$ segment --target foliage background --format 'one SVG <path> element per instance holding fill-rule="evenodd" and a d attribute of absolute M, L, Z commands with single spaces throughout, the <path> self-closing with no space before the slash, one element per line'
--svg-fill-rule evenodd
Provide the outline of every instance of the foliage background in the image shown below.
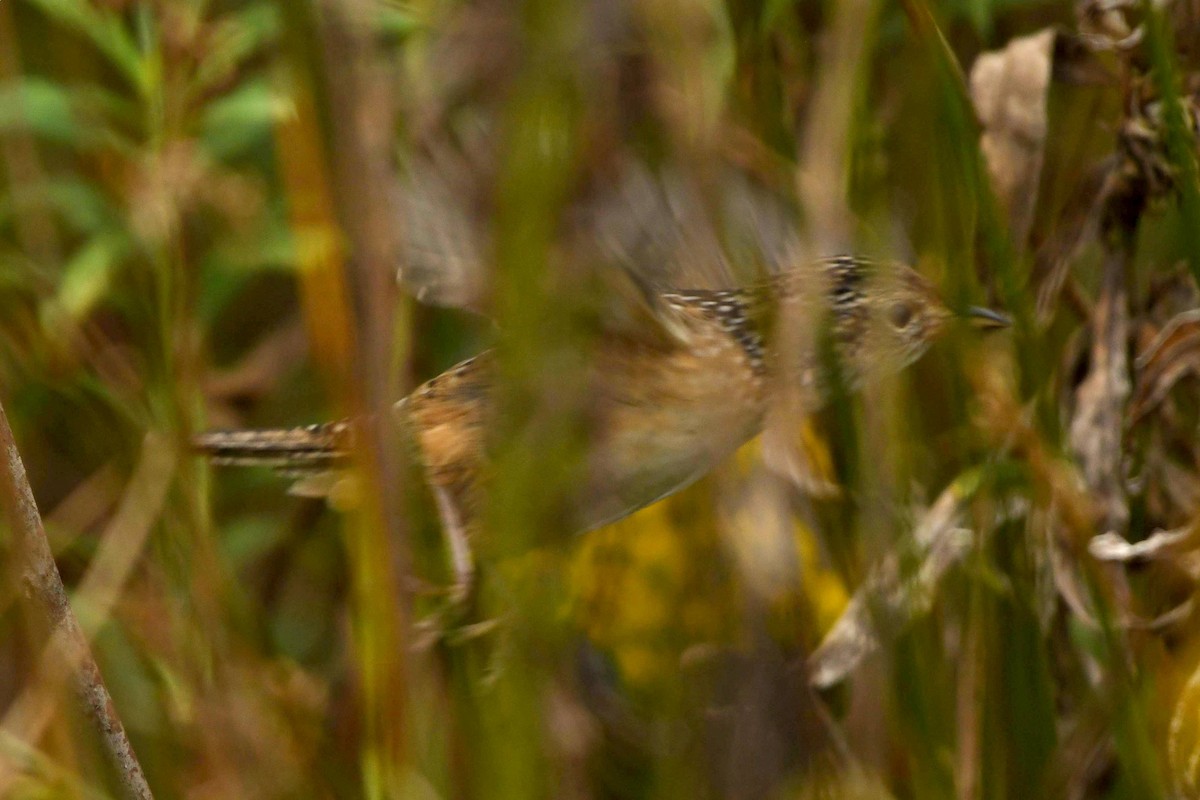
<path fill-rule="evenodd" d="M 637 0 L 617 4 L 168 0 L 0 0 L 0 395 L 15 429 L 62 573 L 151 785 L 160 797 L 441 796 L 518 797 L 1194 797 L 1200 789 L 1192 524 L 1200 491 L 1196 438 L 1194 275 L 1200 264 L 1200 184 L 1196 179 L 1197 5 L 1186 0 L 1155 6 L 1003 0 L 776 2 Z M 765 469 L 757 441 L 691 490 L 574 542 L 554 533 L 572 468 L 587 439 L 570 417 L 572 365 L 596 332 L 579 322 L 605 301 L 586 270 L 563 269 L 564 209 L 610 185 L 628 160 L 696 187 L 711 215 L 641 222 L 664 239 L 698 224 L 736 257 L 735 214 L 720 203 L 727 169 L 782 197 L 807 252 L 865 251 L 914 261 L 954 304 L 993 303 L 1016 317 L 1014 332 L 984 339 L 956 333 L 906 373 L 804 422 L 805 487 Z M 376 408 L 498 338 L 493 326 L 465 312 L 416 305 L 392 285 L 423 225 L 434 225 L 455 258 L 483 231 L 486 287 L 474 296 L 499 322 L 506 416 L 495 454 L 499 482 L 479 558 L 489 571 L 478 631 L 449 625 L 436 587 L 448 578 L 432 506 L 398 448 L 375 438 L 362 455 L 365 491 L 347 515 L 291 495 L 266 471 L 213 471 L 190 453 L 190 436 L 209 427 L 296 425 Z M 62 687 L 48 719 L 22 719 L 15 701 L 45 681 L 17 581 L 3 579 L 0 599 L 0 795 L 106 797 L 120 786 Z M 1033 173 L 1015 192 L 993 191 L 965 75 L 978 54 L 1053 25 L 1051 85 L 1031 98 L 1048 112 Z M 857 609 L 878 652 L 850 664 L 830 689 L 809 688 L 806 661 L 847 611 Z M 1163 528 L 1180 536 L 1127 564 L 1100 561 L 1088 543 L 1108 531 L 1139 542 Z M 940 567 L 916 531 L 949 508 L 954 554 Z M 452 175 L 401 216 L 419 169 L 432 160 Z M 712 281 L 696 262 L 677 280 Z M 480 275 L 448 269 L 452 289 Z M 740 280 L 755 268 L 732 257 Z"/>

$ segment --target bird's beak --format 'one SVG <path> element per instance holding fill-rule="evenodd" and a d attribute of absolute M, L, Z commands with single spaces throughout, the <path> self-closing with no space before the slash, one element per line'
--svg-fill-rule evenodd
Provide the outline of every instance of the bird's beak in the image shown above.
<path fill-rule="evenodd" d="M 975 306 L 967 308 L 964 315 L 972 325 L 982 330 L 993 330 L 1012 326 L 1012 319 L 1005 314 L 986 308 Z"/>

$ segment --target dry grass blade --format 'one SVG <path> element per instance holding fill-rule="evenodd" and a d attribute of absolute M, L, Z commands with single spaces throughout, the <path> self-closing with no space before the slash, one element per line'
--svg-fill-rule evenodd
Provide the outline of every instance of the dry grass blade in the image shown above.
<path fill-rule="evenodd" d="M 68 674 L 86 715 L 91 720 L 122 782 L 122 787 L 131 798 L 152 798 L 151 792 L 103 681 L 79 623 L 73 613 L 51 552 L 33 495 L 4 410 L 0 405 L 0 470 L 5 508 L 15 538 L 19 577 L 25 608 L 48 638 L 58 667 Z"/>
<path fill-rule="evenodd" d="M 141 460 L 128 485 L 115 514 L 99 537 L 100 546 L 77 590 L 72 604 L 81 617 L 80 628 L 87 641 L 91 641 L 110 616 L 122 586 L 141 554 L 146 540 L 161 511 L 174 474 L 174 455 L 159 436 L 148 435 L 144 441 Z M 81 664 L 77 661 L 83 654 L 80 650 L 73 660 L 63 663 L 63 654 L 53 642 L 42 651 L 36 672 L 43 679 L 28 688 L 17 699 L 0 723 L 0 730 L 20 741 L 35 742 L 42 738 L 54 712 L 54 690 L 56 681 Z M 0 795 L 7 780 L 0 772 Z"/>
<path fill-rule="evenodd" d="M 131 572 L 162 509 L 175 472 L 174 454 L 165 439 L 149 433 L 144 439 L 140 461 L 122 497 L 115 514 L 101 534 L 99 547 L 75 593 L 75 604 L 81 616 L 81 625 L 90 639 L 109 618 L 122 586 Z"/>
<path fill-rule="evenodd" d="M 80 482 L 55 508 L 45 515 L 44 523 L 56 555 L 65 551 L 82 532 L 90 529 L 106 518 L 118 501 L 123 484 L 122 476 L 114 464 L 108 463 Z"/>
<path fill-rule="evenodd" d="M 1194 797 L 1200 794 L 1200 718 L 1200 669 L 1195 669 L 1180 694 L 1170 721 L 1167 745 L 1167 755 L 1180 797 Z"/>

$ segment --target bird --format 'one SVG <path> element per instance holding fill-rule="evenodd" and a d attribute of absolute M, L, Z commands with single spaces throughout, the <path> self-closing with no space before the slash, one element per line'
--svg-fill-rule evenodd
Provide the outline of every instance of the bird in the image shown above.
<path fill-rule="evenodd" d="M 958 315 L 982 327 L 1002 327 L 1010 322 L 1003 314 L 975 306 L 954 313 L 942 300 L 931 282 L 906 263 L 844 255 L 798 264 L 752 286 L 730 289 L 657 289 L 639 284 L 641 332 L 625 326 L 617 336 L 600 336 L 586 372 L 590 421 L 584 468 L 571 518 L 563 523 L 572 532 L 583 532 L 611 523 L 676 492 L 701 477 L 762 430 L 773 396 L 788 392 L 805 412 L 817 410 L 830 398 L 834 374 L 851 390 L 916 361 Z M 474 570 L 470 544 L 481 532 L 487 496 L 487 462 L 497 386 L 497 354 L 487 350 L 426 381 L 394 405 L 395 421 L 412 442 L 436 501 L 452 554 L 457 584 L 469 585 Z M 345 420 L 285 429 L 212 431 L 196 436 L 194 445 L 216 465 L 263 465 L 296 477 L 295 494 L 323 494 L 351 461 L 356 425 Z"/>

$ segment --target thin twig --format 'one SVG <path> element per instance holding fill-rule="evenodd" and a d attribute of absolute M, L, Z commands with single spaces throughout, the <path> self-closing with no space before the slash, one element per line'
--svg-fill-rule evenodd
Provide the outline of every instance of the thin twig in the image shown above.
<path fill-rule="evenodd" d="M 28 613 L 61 655 L 61 669 L 69 674 L 70 681 L 84 713 L 92 722 L 128 796 L 134 798 L 153 798 L 147 782 L 102 678 L 87 641 L 73 612 L 44 531 L 43 524 L 4 410 L 0 404 L 0 500 L 12 531 L 17 580 L 20 588 L 19 596 Z"/>

